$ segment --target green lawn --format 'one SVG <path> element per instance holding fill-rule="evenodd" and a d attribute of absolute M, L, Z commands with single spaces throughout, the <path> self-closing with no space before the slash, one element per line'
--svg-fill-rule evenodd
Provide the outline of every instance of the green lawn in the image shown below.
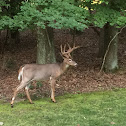
<path fill-rule="evenodd" d="M 0 122 L 4 122 L 4 126 L 112 126 L 110 125 L 119 126 L 126 126 L 126 89 L 117 89 L 117 90 L 101 92 L 90 93 L 78 94 L 69 94 L 62 96 L 60 96 L 56 97 L 57 103 L 52 103 L 50 99 L 51 98 L 45 98 L 38 100 L 34 100 L 34 104 L 29 104 L 28 101 L 15 103 L 13 108 L 11 108 L 9 103 L 4 103 L 0 102 Z"/>

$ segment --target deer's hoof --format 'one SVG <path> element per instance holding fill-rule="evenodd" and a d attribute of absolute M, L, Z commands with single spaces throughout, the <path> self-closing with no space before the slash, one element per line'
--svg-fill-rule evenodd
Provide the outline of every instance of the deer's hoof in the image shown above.
<path fill-rule="evenodd" d="M 13 108 L 13 104 L 11 104 L 11 108 Z"/>
<path fill-rule="evenodd" d="M 50 100 L 54 103 L 56 103 L 56 100 L 52 100 L 52 99 Z"/>
<path fill-rule="evenodd" d="M 32 102 L 30 102 L 30 104 L 35 104 Z"/>

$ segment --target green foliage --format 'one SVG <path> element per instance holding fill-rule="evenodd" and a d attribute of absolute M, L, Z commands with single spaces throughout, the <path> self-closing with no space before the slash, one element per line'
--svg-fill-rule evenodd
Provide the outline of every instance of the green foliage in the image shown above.
<path fill-rule="evenodd" d="M 125 2 L 122 0 L 118 1 L 120 0 L 111 1 L 113 0 L 104 0 L 95 2 L 92 0 L 88 1 L 90 0 L 83 0 L 81 4 L 83 8 L 88 9 L 90 9 L 90 13 L 91 12 L 89 20 L 96 26 L 102 28 L 108 21 L 112 26 L 114 25 L 118 27 L 121 27 L 126 25 L 126 15 L 125 10 L 126 6 L 126 2 Z"/>
<path fill-rule="evenodd" d="M 22 0 L 17 0 L 19 1 L 15 0 L 14 1 L 10 0 L 3 0 L 1 1 L 0 2 L 0 30 L 3 29 L 16 29 L 15 24 L 14 26 L 15 20 L 13 19 L 13 15 L 14 17 L 20 10 L 20 8 L 19 8 L 21 5 L 21 1 L 24 1 Z"/>
<path fill-rule="evenodd" d="M 86 25 L 90 22 L 87 20 L 85 20 L 89 15 L 87 10 L 85 10 L 79 7 L 73 5 L 67 2 L 66 2 L 59 0 L 48 1 L 48 2 L 41 0 L 38 0 L 34 1 L 34 4 L 32 4 L 28 2 L 23 2 L 23 6 L 21 6 L 21 12 L 13 18 L 18 21 L 15 24 L 16 27 L 20 26 L 21 29 L 27 28 L 28 27 L 32 25 L 32 26 L 36 26 L 36 25 L 42 28 L 45 28 L 45 25 L 47 25 L 51 27 L 59 29 L 64 28 L 75 28 L 81 30 L 82 30 L 88 26 Z M 19 19 L 21 20 L 18 20 Z"/>
<path fill-rule="evenodd" d="M 112 25 L 113 27 L 113 25 L 122 26 L 126 24 L 126 19 L 125 21 L 126 17 L 125 17 L 120 14 L 121 13 L 117 11 L 109 8 L 107 7 L 103 7 L 99 6 L 101 7 L 97 8 L 97 10 L 96 14 L 95 14 L 93 19 L 94 25 L 99 27 L 103 27 L 105 23 L 109 22 L 111 26 Z"/>
<path fill-rule="evenodd" d="M 6 5 L 4 1 L 2 0 L 0 2 L 0 14 L 2 11 L 1 5 L 2 6 Z"/>
<path fill-rule="evenodd" d="M 18 29 L 23 30 L 23 29 L 39 27 L 44 28 L 48 26 L 58 29 L 68 28 L 73 29 L 82 30 L 86 28 L 91 24 L 93 24 L 98 27 L 102 27 L 108 22 L 112 25 L 117 25 L 115 26 L 121 27 L 125 25 L 126 23 L 126 17 L 125 13 L 126 3 L 122 0 L 118 1 L 118 0 L 113 1 L 111 0 L 101 0 L 103 1 L 97 3 L 93 3 L 93 0 L 79 1 L 75 2 L 75 0 L 71 0 L 71 1 L 67 0 L 61 1 L 63 0 L 30 0 L 26 1 L 20 0 L 15 2 L 8 0 L 4 1 L 2 0 L 0 3 L 1 4 L 0 9 L 0 29 L 7 29 L 5 28 L 14 29 Z M 85 7 L 89 8 L 93 12 L 90 14 L 88 9 L 85 9 Z M 2 9 L 5 8 L 7 9 Z"/>
<path fill-rule="evenodd" d="M 115 1 L 111 0 L 106 0 L 104 1 L 108 1 L 110 7 L 115 10 L 122 11 L 120 10 L 125 10 L 126 8 L 126 4 L 125 0 L 113 0 Z"/>
<path fill-rule="evenodd" d="M 1 20 L 0 21 L 0 29 L 7 29 L 8 27 L 12 28 L 13 26 L 13 19 L 8 16 L 2 16 Z"/>

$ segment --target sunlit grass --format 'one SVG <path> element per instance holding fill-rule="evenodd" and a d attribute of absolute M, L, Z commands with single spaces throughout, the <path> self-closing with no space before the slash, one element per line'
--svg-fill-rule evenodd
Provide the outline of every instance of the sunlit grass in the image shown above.
<path fill-rule="evenodd" d="M 29 104 L 28 101 L 15 103 L 13 108 L 11 108 L 9 103 L 4 103 L 0 102 L 0 122 L 4 122 L 4 126 L 78 126 L 112 126 L 110 125 L 119 126 L 126 126 L 125 116 L 126 114 L 126 89 L 117 89 L 117 90 L 101 92 L 90 93 L 78 94 L 69 94 L 62 96 L 60 96 L 56 97 L 57 103 L 52 103 L 49 98 L 43 98 L 39 100 L 34 101 L 35 104 Z"/>

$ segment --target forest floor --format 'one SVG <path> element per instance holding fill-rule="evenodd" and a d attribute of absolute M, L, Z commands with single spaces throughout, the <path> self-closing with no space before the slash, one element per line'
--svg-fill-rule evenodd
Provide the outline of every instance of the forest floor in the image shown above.
<path fill-rule="evenodd" d="M 73 58 L 78 64 L 78 66 L 76 67 L 71 67 L 57 80 L 56 85 L 56 96 L 58 96 L 62 95 L 66 93 L 71 93 L 75 94 L 77 93 L 88 92 L 105 90 L 109 90 L 119 88 L 126 88 L 126 50 L 125 52 L 126 46 L 126 30 L 125 28 L 119 36 L 119 49 L 118 53 L 119 63 L 119 69 L 116 73 L 112 73 L 104 74 L 106 73 L 99 74 L 102 62 L 100 58 L 98 58 L 98 43 L 99 37 L 95 31 L 94 33 L 94 30 L 90 28 L 91 29 L 86 29 L 84 32 L 79 35 L 75 35 L 75 41 L 76 45 L 80 45 L 82 47 L 74 51 Z M 7 48 L 5 49 L 4 58 L 0 55 L 0 98 L 8 100 L 12 97 L 13 93 L 13 91 L 18 84 L 19 86 L 19 82 L 17 79 L 18 73 L 18 69 L 19 69 L 21 65 L 28 63 L 34 63 L 36 60 L 36 38 L 33 32 L 29 31 L 25 32 L 20 33 L 20 43 L 16 46 L 11 47 L 11 50 Z M 60 51 L 60 44 L 63 44 L 68 43 L 72 44 L 73 40 L 73 35 L 68 32 L 70 31 L 67 31 L 55 30 L 54 41 L 55 39 L 55 47 L 56 57 L 58 62 L 62 62 L 62 58 L 59 53 Z M 38 89 L 34 81 L 33 83 L 32 90 L 30 90 L 30 94 L 37 96 L 46 97 L 50 96 L 50 85 L 46 82 L 42 82 L 42 86 Z M 5 33 L 4 31 L 1 35 L 1 43 L 6 40 L 5 39 Z M 18 94 L 22 96 L 25 93 L 22 91 Z"/>

